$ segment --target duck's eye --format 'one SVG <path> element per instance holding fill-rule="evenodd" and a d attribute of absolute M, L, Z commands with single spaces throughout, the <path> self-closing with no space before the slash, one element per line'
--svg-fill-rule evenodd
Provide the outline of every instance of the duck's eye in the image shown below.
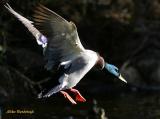
<path fill-rule="evenodd" d="M 119 73 L 119 70 L 117 69 L 114 70 L 118 73 Z"/>

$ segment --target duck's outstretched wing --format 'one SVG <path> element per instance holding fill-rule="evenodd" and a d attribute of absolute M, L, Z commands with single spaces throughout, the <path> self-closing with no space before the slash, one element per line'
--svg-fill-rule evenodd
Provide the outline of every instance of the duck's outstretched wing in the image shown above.
<path fill-rule="evenodd" d="M 65 62 L 70 60 L 76 56 L 80 54 L 79 53 L 84 51 L 85 50 L 82 45 L 79 39 L 78 32 L 77 34 L 77 29 L 74 23 L 73 22 L 69 22 L 54 12 L 50 10 L 42 5 L 40 5 L 35 9 L 34 20 L 35 26 L 48 38 L 48 42 L 47 47 L 45 51 L 45 56 L 46 62 L 47 60 L 46 67 L 47 69 L 51 69 L 52 67 L 58 63 L 60 63 Z"/>
<path fill-rule="evenodd" d="M 32 21 L 29 20 L 18 13 L 12 9 L 10 5 L 7 3 L 4 4 L 4 5 L 7 10 L 11 13 L 17 18 L 18 18 L 18 20 L 22 22 L 32 34 L 36 39 L 38 44 L 41 45 L 43 46 L 41 47 L 46 47 L 47 43 L 47 39 L 44 35 L 40 33 L 40 31 L 35 28 Z"/>

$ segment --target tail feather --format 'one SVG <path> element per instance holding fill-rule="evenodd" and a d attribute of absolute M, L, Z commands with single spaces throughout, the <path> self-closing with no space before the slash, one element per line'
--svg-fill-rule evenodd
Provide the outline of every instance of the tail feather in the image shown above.
<path fill-rule="evenodd" d="M 47 92 L 47 93 L 42 91 L 39 95 L 38 93 L 38 98 L 45 98 L 49 97 L 54 94 L 62 90 L 64 90 L 64 88 L 67 84 L 68 83 L 64 82 L 63 83 L 58 85 Z"/>
<path fill-rule="evenodd" d="M 61 84 L 53 88 L 47 93 L 42 97 L 49 97 L 54 94 L 62 90 L 63 88 L 63 86 Z"/>

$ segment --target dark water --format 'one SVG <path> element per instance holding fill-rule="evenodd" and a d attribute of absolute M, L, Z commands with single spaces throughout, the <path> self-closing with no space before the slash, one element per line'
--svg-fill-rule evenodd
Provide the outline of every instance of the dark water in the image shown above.
<path fill-rule="evenodd" d="M 77 105 L 72 105 L 68 102 L 61 96 L 54 97 L 46 100 L 40 100 L 32 101 L 28 104 L 20 103 L 14 104 L 16 103 L 7 104 L 3 106 L 2 113 L 3 113 L 2 117 L 7 119 L 61 119 L 104 119 L 105 115 L 108 119 L 160 119 L 160 92 L 126 92 L 128 93 L 108 94 L 104 94 L 100 96 L 98 94 L 85 96 L 88 97 L 86 103 L 81 103 Z M 7 114 L 6 111 L 10 109 L 15 110 L 19 109 L 24 110 L 32 110 L 35 112 L 32 114 Z M 94 97 L 94 102 L 93 100 Z"/>

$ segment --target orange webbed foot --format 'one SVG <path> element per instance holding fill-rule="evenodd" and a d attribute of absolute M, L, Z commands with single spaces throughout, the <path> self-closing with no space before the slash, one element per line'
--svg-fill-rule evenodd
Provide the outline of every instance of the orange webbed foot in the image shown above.
<path fill-rule="evenodd" d="M 86 99 L 82 96 L 78 90 L 71 88 L 70 91 L 74 93 L 76 97 L 75 98 L 76 101 L 82 102 L 86 102 Z"/>
<path fill-rule="evenodd" d="M 60 91 L 60 93 L 64 95 L 64 97 L 68 99 L 72 104 L 77 104 L 68 93 L 64 91 Z"/>

